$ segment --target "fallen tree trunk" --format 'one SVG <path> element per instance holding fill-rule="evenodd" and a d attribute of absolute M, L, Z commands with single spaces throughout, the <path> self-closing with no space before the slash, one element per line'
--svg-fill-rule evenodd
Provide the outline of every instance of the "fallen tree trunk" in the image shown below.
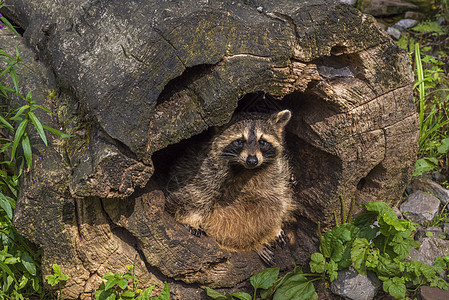
<path fill-rule="evenodd" d="M 234 1 L 84 1 L 45 1 L 13 0 L 3 13 L 24 29 L 23 41 L 1 32 L 3 41 L 12 49 L 24 41 L 35 53 L 21 45 L 21 51 L 31 57 L 35 54 L 44 64 L 32 63 L 39 74 L 23 80 L 36 83 L 43 90 L 58 89 L 58 97 L 49 102 L 45 95 L 36 95 L 35 100 L 57 110 L 59 125 L 74 137 L 47 148 L 38 145 L 34 147 L 40 158 L 23 182 L 14 217 L 15 225 L 21 233 L 43 249 L 43 274 L 50 274 L 52 263 L 59 263 L 70 278 L 63 290 L 65 297 L 86 299 L 91 297 L 105 271 L 124 272 L 124 265 L 134 264 L 141 284 L 163 286 L 162 281 L 169 281 L 176 299 L 194 299 L 199 285 L 215 287 L 231 287 L 244 284 L 244 280 L 264 267 L 255 253 L 233 253 L 220 249 L 213 239 L 193 237 L 164 210 L 165 196 L 163 192 L 172 158 L 179 155 L 188 144 L 199 142 L 209 127 L 226 124 L 234 112 L 249 107 L 288 108 L 294 113 L 287 129 L 287 145 L 296 178 L 295 200 L 298 204 L 297 222 L 288 232 L 291 241 L 286 249 L 276 249 L 276 263 L 285 269 L 304 262 L 316 248 L 316 222 L 333 225 L 333 211 L 340 212 L 340 195 L 348 205 L 353 196 L 358 204 L 374 200 L 397 201 L 410 178 L 417 150 L 418 121 L 412 99 L 413 78 L 407 55 L 377 27 L 374 19 L 348 6 L 330 1 L 292 1 Z"/>

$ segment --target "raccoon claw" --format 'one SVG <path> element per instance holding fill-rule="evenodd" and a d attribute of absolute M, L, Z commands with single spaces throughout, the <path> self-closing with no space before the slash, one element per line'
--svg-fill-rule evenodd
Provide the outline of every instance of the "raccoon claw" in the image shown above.
<path fill-rule="evenodd" d="M 274 265 L 274 253 L 266 246 L 256 252 L 264 263 L 270 266 Z"/>
<path fill-rule="evenodd" d="M 201 237 L 201 235 L 207 236 L 206 235 L 206 233 L 202 230 L 198 228 L 194 228 L 186 224 L 184 225 L 189 232 L 193 235 L 197 237 Z"/>
<path fill-rule="evenodd" d="M 276 241 L 278 245 L 280 245 L 281 248 L 283 248 L 287 245 L 288 237 L 286 236 L 284 231 L 282 230 L 281 230 L 276 238 Z"/>

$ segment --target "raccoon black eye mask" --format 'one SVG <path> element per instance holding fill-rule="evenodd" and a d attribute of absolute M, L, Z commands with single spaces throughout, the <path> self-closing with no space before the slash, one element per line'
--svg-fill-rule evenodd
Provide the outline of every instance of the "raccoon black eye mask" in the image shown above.
<path fill-rule="evenodd" d="M 268 246 L 278 240 L 283 240 L 283 224 L 291 220 L 294 207 L 289 183 L 290 171 L 288 161 L 284 154 L 283 136 L 285 127 L 292 115 L 288 109 L 271 115 L 257 114 L 240 114 L 229 124 L 220 129 L 202 153 L 193 153 L 185 156 L 171 172 L 174 186 L 169 188 L 167 206 L 178 222 L 187 225 L 196 235 L 202 231 L 216 240 L 222 248 L 232 251 L 256 251 L 265 262 L 271 264 L 273 260 L 272 253 Z"/>

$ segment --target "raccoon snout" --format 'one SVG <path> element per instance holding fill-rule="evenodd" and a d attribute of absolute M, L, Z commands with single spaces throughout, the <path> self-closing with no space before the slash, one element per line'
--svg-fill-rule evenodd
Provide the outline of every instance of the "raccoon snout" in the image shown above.
<path fill-rule="evenodd" d="M 246 160 L 246 163 L 249 167 L 253 167 L 257 165 L 258 163 L 258 158 L 254 155 L 249 155 Z"/>

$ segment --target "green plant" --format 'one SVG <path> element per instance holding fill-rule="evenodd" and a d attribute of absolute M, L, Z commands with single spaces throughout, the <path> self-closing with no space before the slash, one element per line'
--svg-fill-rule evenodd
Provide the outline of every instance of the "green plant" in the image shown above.
<path fill-rule="evenodd" d="M 20 71 L 24 68 L 29 68 L 24 64 L 17 47 L 14 56 L 0 48 L 0 98 L 2 102 L 0 113 L 0 299 L 23 299 L 35 294 L 44 295 L 39 265 L 40 255 L 39 251 L 30 243 L 17 233 L 12 223 L 13 214 L 18 193 L 18 184 L 20 176 L 30 169 L 32 165 L 32 152 L 28 133 L 31 126 L 35 128 L 43 142 L 47 145 L 47 140 L 44 129 L 51 131 L 62 137 L 68 137 L 56 130 L 42 124 L 36 116 L 35 111 L 39 109 L 51 113 L 48 109 L 36 104 L 32 99 L 32 94 L 31 90 L 25 96 L 19 92 Z M 17 34 L 15 30 L 5 17 L 0 16 L 0 21 Z M 15 103 L 16 110 L 12 108 L 11 103 Z M 11 86 L 7 86 L 6 82 L 11 82 Z M 0 0 L 0 8 L 4 6 Z"/>
<path fill-rule="evenodd" d="M 311 255 L 310 266 L 311 274 L 304 274 L 298 266 L 291 272 L 278 279 L 279 269 L 273 267 L 251 277 L 250 281 L 254 289 L 254 297 L 246 293 L 237 293 L 223 295 L 209 288 L 206 288 L 207 295 L 212 298 L 220 300 L 231 299 L 256 299 L 256 293 L 259 289 L 261 299 L 267 299 L 272 296 L 276 299 L 316 299 L 316 294 L 313 282 L 319 280 L 334 281 L 338 276 L 338 271 L 352 266 L 361 274 L 365 274 L 369 271 L 373 271 L 383 283 L 383 290 L 398 299 L 405 299 L 407 289 L 412 289 L 424 284 L 448 290 L 449 284 L 437 275 L 449 269 L 449 256 L 436 259 L 432 268 L 418 261 L 406 261 L 412 247 L 420 246 L 414 239 L 415 224 L 406 220 L 398 219 L 394 211 L 385 202 L 372 202 L 362 206 L 367 210 L 349 223 L 350 213 L 347 219 L 342 215 L 343 223 L 326 232 L 323 236 L 320 236 L 321 251 Z"/>
<path fill-rule="evenodd" d="M 62 273 L 61 267 L 57 264 L 53 264 L 52 267 L 53 271 L 53 275 L 47 275 L 45 278 L 50 285 L 53 286 L 58 285 L 59 292 L 59 296 L 61 300 L 63 299 L 62 291 L 61 287 L 61 283 L 68 280 L 68 275 Z"/>
<path fill-rule="evenodd" d="M 124 273 L 115 273 L 107 272 L 102 278 L 107 280 L 105 284 L 103 281 L 95 294 L 95 300 L 123 300 L 128 299 L 145 300 L 149 299 L 160 300 L 170 300 L 170 290 L 168 284 L 166 283 L 161 293 L 155 297 L 149 297 L 156 285 L 154 285 L 145 289 L 146 290 L 137 289 L 138 281 L 135 277 L 134 265 L 126 266 L 128 271 Z M 131 283 L 132 289 L 128 288 Z"/>

